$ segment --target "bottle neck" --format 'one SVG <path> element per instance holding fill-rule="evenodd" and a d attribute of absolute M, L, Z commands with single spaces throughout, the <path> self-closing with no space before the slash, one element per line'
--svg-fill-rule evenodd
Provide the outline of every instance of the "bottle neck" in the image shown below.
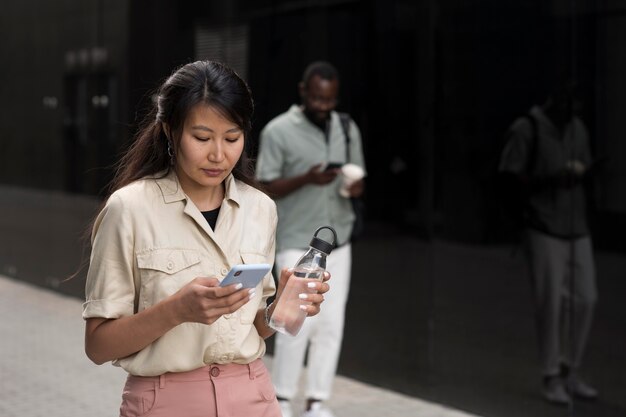
<path fill-rule="evenodd" d="M 300 258 L 295 267 L 299 267 L 301 266 L 306 268 L 323 269 L 325 270 L 326 266 L 326 254 L 323 252 L 316 249 L 317 248 L 310 247 L 308 251 Z"/>
<path fill-rule="evenodd" d="M 327 254 L 321 250 L 316 248 L 312 246 L 309 247 L 309 252 L 316 254 L 320 254 L 321 256 L 326 257 L 329 255 Z"/>

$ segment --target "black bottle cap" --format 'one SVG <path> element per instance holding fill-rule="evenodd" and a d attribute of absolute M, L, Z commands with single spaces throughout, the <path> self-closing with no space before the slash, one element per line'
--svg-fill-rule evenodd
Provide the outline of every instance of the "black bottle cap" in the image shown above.
<path fill-rule="evenodd" d="M 323 226 L 318 228 L 315 232 L 313 237 L 310 242 L 310 246 L 321 251 L 328 255 L 330 254 L 332 250 L 336 247 L 337 243 L 337 238 L 336 231 L 332 227 L 328 226 Z M 331 231 L 333 236 L 333 241 L 334 242 L 330 243 L 318 237 L 317 238 L 317 234 L 323 229 L 327 229 Z"/>

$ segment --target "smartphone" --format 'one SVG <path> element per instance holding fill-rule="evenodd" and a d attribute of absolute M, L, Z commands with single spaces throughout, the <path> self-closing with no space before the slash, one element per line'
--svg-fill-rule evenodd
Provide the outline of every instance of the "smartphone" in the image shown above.
<path fill-rule="evenodd" d="M 324 171 L 328 171 L 328 170 L 341 168 L 343 165 L 343 163 L 337 162 L 329 162 L 324 169 Z"/>
<path fill-rule="evenodd" d="M 267 264 L 242 264 L 233 266 L 233 267 L 221 282 L 220 286 L 225 286 L 238 283 L 242 284 L 244 288 L 255 288 L 263 278 L 271 269 L 271 265 Z"/>

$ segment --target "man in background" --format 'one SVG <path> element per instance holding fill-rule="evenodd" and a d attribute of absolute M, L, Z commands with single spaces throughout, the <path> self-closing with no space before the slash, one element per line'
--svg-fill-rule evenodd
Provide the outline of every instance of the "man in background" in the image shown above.
<path fill-rule="evenodd" d="M 312 62 L 306 69 L 298 86 L 302 105 L 292 105 L 288 111 L 271 120 L 261 132 L 257 171 L 257 178 L 266 185 L 269 194 L 276 200 L 278 215 L 276 268 L 292 267 L 307 248 L 313 234 L 318 227 L 328 225 L 337 230 L 338 244 L 327 259 L 327 269 L 332 275 L 332 290 L 326 294 L 324 307 L 318 316 L 306 320 L 298 335 L 294 337 L 278 333 L 276 337 L 272 375 L 284 417 L 290 417 L 294 414 L 290 402 L 295 396 L 305 355 L 308 347 L 307 371 L 305 393 L 307 399 L 304 417 L 332 417 L 332 412 L 321 404 L 330 397 L 339 357 L 343 335 L 345 308 L 348 296 L 352 261 L 350 238 L 355 218 L 350 199 L 339 194 L 341 183 L 340 166 L 348 162 L 364 168 L 364 161 L 360 133 L 355 123 L 350 120 L 346 136 L 338 113 L 334 111 L 338 103 L 339 77 L 336 69 L 329 62 Z M 357 180 L 348 189 L 349 196 L 358 197 L 364 192 L 364 180 Z"/>
<path fill-rule="evenodd" d="M 514 175 L 518 182 L 518 188 L 523 195 L 525 238 L 534 298 L 543 384 L 542 393 L 545 399 L 551 403 L 568 405 L 574 396 L 586 399 L 595 399 L 599 393 L 580 377 L 579 370 L 590 330 L 597 296 L 592 245 L 587 219 L 584 180 L 589 174 L 592 163 L 587 129 L 577 115 L 580 104 L 576 96 L 574 86 L 570 81 L 562 83 L 552 91 L 544 104 L 532 107 L 529 114 L 516 120 L 508 131 L 509 137 L 500 161 L 500 170 Z"/>

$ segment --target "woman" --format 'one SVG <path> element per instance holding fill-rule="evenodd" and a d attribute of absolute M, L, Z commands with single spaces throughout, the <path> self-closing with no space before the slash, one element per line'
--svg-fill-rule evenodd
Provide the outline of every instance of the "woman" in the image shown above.
<path fill-rule="evenodd" d="M 273 278 L 269 273 L 255 289 L 247 290 L 236 284 L 220 288 L 219 283 L 233 265 L 245 263 L 274 263 L 276 209 L 272 200 L 255 188 L 249 161 L 244 148 L 250 131 L 253 106 L 249 88 L 230 68 L 216 62 L 198 61 L 179 68 L 160 87 L 154 108 L 143 124 L 135 142 L 123 157 L 112 185 L 112 193 L 94 222 L 91 255 L 83 314 L 86 321 L 85 349 L 89 358 L 98 365 L 111 360 L 129 373 L 122 399 L 120 416 L 235 416 L 239 415 L 280 416 L 280 411 L 268 373 L 260 358 L 265 354 L 265 339 L 274 333 L 266 324 L 272 308 L 266 306 L 266 300 L 276 292 Z M 302 306 L 309 316 L 317 314 L 329 284 L 317 281 Z M 289 271 L 282 270 L 278 288 L 279 296 L 290 275 Z"/>

